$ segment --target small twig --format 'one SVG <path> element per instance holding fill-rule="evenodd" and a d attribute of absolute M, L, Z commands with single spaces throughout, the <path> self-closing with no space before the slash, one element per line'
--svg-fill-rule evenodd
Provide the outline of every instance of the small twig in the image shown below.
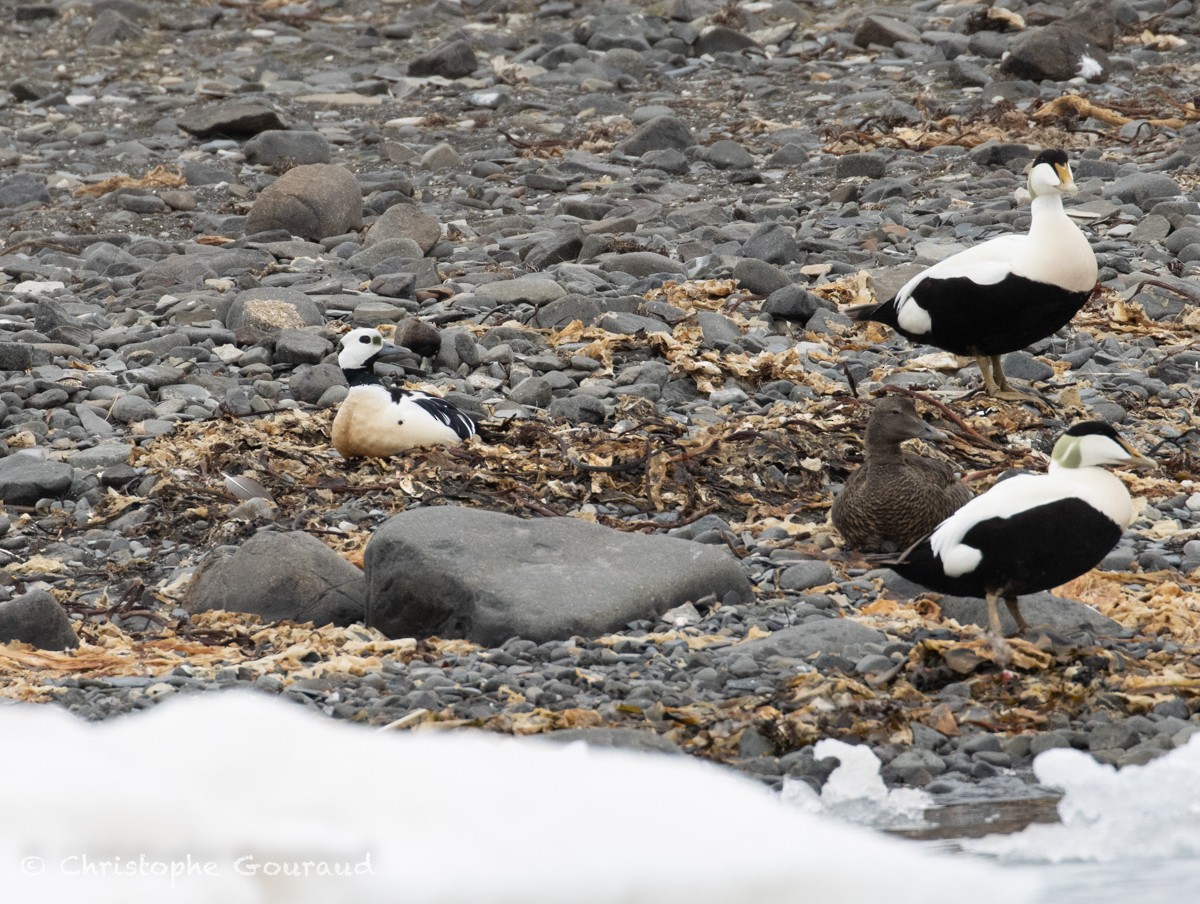
<path fill-rule="evenodd" d="M 1183 446 L 1181 441 L 1190 435 L 1195 434 L 1200 434 L 1200 428 L 1189 428 L 1177 437 L 1173 438 L 1165 438 L 1153 446 L 1147 453 L 1147 455 L 1152 455 L 1165 445 L 1172 445 L 1182 450 Z"/>
<path fill-rule="evenodd" d="M 502 129 L 497 130 L 512 144 L 517 148 L 526 149 L 539 149 L 565 146 L 567 141 L 559 139 L 546 139 L 533 142 L 527 142 L 517 138 Z"/>
<path fill-rule="evenodd" d="M 852 397 L 858 399 L 858 391 L 857 382 L 849 370 L 848 366 L 844 360 L 840 360 L 839 365 L 848 383 Z"/>
<path fill-rule="evenodd" d="M 1146 285 L 1157 287 L 1194 302 L 1200 302 L 1200 295 L 1195 294 L 1156 279 L 1147 278 L 1140 281 L 1135 288 L 1135 295 L 1141 291 Z"/>

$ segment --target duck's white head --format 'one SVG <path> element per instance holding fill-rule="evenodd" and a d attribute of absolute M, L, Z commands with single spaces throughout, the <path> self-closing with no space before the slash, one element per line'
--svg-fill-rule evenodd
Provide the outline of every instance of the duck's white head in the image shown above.
<path fill-rule="evenodd" d="M 1110 465 L 1130 467 L 1156 467 L 1155 463 L 1138 452 L 1108 424 L 1100 421 L 1088 421 L 1073 425 L 1059 438 L 1052 452 L 1052 463 L 1062 468 L 1077 468 Z"/>
<path fill-rule="evenodd" d="M 1032 198 L 1053 193 L 1074 195 L 1078 192 L 1068 160 L 1067 154 L 1058 148 L 1042 151 L 1035 160 L 1028 176 L 1028 190 Z"/>
<path fill-rule="evenodd" d="M 364 368 L 383 348 L 384 338 L 378 330 L 367 328 L 357 328 L 343 336 L 339 344 L 338 364 L 344 370 L 352 370 Z"/>

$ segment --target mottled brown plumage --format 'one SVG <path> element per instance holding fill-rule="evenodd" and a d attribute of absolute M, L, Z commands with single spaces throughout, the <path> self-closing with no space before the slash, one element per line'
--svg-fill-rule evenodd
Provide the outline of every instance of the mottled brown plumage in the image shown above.
<path fill-rule="evenodd" d="M 868 552 L 890 552 L 906 549 L 929 533 L 942 521 L 972 498 L 972 492 L 960 481 L 955 469 L 949 463 L 904 452 L 901 443 L 910 438 L 930 440 L 944 439 L 946 435 L 922 421 L 910 399 L 887 397 L 875 404 L 866 431 L 864 463 L 846 481 L 831 510 L 832 521 L 843 537 L 847 547 Z"/>

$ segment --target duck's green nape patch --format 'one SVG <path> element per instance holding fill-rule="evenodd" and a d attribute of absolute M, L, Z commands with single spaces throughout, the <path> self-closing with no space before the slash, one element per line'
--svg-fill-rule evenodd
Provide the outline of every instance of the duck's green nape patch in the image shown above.
<path fill-rule="evenodd" d="M 1052 460 L 1061 467 L 1072 468 L 1080 468 L 1082 457 L 1082 452 L 1080 444 L 1077 438 L 1070 436 L 1062 436 L 1056 444 L 1052 452 Z"/>

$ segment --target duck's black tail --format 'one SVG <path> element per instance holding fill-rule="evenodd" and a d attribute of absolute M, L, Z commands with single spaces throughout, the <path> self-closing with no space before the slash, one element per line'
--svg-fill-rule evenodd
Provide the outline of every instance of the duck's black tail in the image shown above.
<path fill-rule="evenodd" d="M 845 309 L 841 312 L 857 322 L 866 322 L 871 321 L 883 323 L 894 328 L 898 326 L 897 317 L 897 309 L 893 299 L 885 302 L 859 305 Z"/>

